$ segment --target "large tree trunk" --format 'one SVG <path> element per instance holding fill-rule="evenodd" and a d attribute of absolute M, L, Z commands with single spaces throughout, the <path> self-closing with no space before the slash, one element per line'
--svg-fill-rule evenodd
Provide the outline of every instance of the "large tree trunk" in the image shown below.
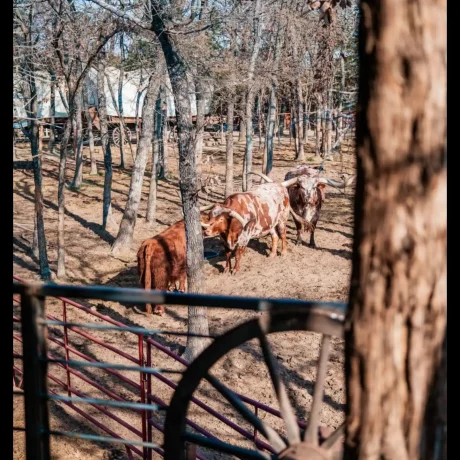
<path fill-rule="evenodd" d="M 227 107 L 227 129 L 226 152 L 226 165 L 225 188 L 225 198 L 234 193 L 233 192 L 234 161 L 233 158 L 233 142 L 234 120 L 234 103 L 235 97 L 232 92 L 229 96 Z"/>
<path fill-rule="evenodd" d="M 163 92 L 161 88 L 156 99 L 154 118 L 154 123 L 155 131 L 154 140 L 152 144 L 152 157 L 151 174 L 148 203 L 147 208 L 146 220 L 151 224 L 155 222 L 157 199 L 157 194 L 158 180 L 160 167 L 159 163 L 160 159 L 160 154 L 163 148 L 163 125 L 162 98 Z"/>
<path fill-rule="evenodd" d="M 105 230 L 107 225 L 107 221 L 111 211 L 111 193 L 113 169 L 112 168 L 112 157 L 109 138 L 107 118 L 107 112 L 105 88 L 105 82 L 104 78 L 105 74 L 105 56 L 100 56 L 98 60 L 97 88 L 98 94 L 98 110 L 100 121 L 100 126 L 101 142 L 104 155 L 104 166 L 105 172 L 103 194 L 103 221 L 102 225 Z"/>
<path fill-rule="evenodd" d="M 430 388 L 436 388 L 437 369 L 442 370 L 441 361 L 446 330 L 446 254 L 446 223 L 446 0 L 402 2 L 394 0 L 368 0 L 360 4 L 363 12 L 360 28 L 360 90 L 357 117 L 357 189 L 355 203 L 355 234 L 352 277 L 345 338 L 346 355 L 347 407 L 345 458 L 360 459 L 410 460 L 444 458 L 446 399 L 439 397 L 425 416 Z M 437 441 L 441 447 L 439 456 L 430 455 Z M 433 439 L 420 438 L 430 432 Z"/>
<path fill-rule="evenodd" d="M 196 167 L 195 141 L 193 133 L 191 106 L 189 96 L 191 92 L 191 86 L 187 76 L 187 66 L 182 57 L 179 50 L 171 39 L 156 11 L 154 11 L 152 25 L 161 45 L 165 58 L 173 92 L 176 112 L 178 135 L 180 187 L 186 234 L 186 266 L 188 291 L 192 293 L 198 293 L 202 290 L 203 278 L 203 257 L 204 251 L 198 198 L 199 188 Z M 189 306 L 188 330 L 189 334 L 208 334 L 208 322 L 205 308 Z M 208 341 L 198 337 L 188 336 L 186 350 L 184 355 L 186 359 L 193 360 L 206 346 Z"/>
<path fill-rule="evenodd" d="M 89 146 L 91 167 L 90 175 L 98 175 L 95 153 L 94 137 L 92 121 L 89 109 L 89 87 L 87 81 L 82 91 L 83 95 L 83 102 L 86 120 L 87 120 L 87 125 Z"/>
<path fill-rule="evenodd" d="M 137 217 L 137 212 L 140 201 L 145 170 L 152 141 L 154 124 L 155 97 L 158 91 L 157 79 L 151 75 L 146 95 L 144 99 L 142 113 L 143 127 L 138 146 L 129 190 L 128 199 L 120 226 L 118 234 L 112 246 L 112 254 L 116 255 L 121 250 L 127 247 L 131 244 Z"/>

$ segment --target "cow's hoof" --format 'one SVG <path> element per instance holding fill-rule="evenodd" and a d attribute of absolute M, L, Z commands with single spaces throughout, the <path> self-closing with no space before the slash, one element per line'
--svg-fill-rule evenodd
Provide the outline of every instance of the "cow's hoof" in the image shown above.
<path fill-rule="evenodd" d="M 309 247 L 313 249 L 317 249 L 317 248 L 316 244 L 313 244 L 312 243 L 308 244 Z"/>
<path fill-rule="evenodd" d="M 283 250 L 285 251 L 281 251 L 280 256 L 285 256 L 287 254 L 287 250 Z"/>
<path fill-rule="evenodd" d="M 276 257 L 276 253 L 274 252 L 270 252 L 268 256 L 270 258 Z"/>

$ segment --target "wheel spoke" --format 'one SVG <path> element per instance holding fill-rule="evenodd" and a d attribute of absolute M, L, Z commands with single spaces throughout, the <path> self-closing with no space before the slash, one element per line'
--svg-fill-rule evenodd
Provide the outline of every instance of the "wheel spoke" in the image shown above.
<path fill-rule="evenodd" d="M 321 445 L 322 448 L 326 450 L 332 450 L 340 439 L 343 434 L 344 434 L 345 430 L 345 423 L 344 423 L 338 427 L 335 432 L 326 439 Z"/>
<path fill-rule="evenodd" d="M 235 409 L 265 437 L 275 449 L 279 452 L 287 447 L 285 443 L 276 431 L 261 420 L 251 411 L 249 409 L 237 395 L 217 379 L 208 373 L 206 377 L 210 384 L 225 397 Z"/>
<path fill-rule="evenodd" d="M 263 332 L 259 338 L 265 362 L 267 365 L 275 392 L 279 403 L 281 414 L 285 423 L 288 440 L 290 445 L 292 445 L 300 442 L 300 432 L 295 414 L 288 397 L 285 386 L 280 375 L 278 364 L 273 354 L 269 343 L 265 334 Z"/>
<path fill-rule="evenodd" d="M 327 367 L 329 356 L 331 337 L 323 334 L 322 343 L 318 365 L 316 380 L 314 390 L 312 407 L 306 431 L 304 436 L 306 442 L 310 443 L 317 447 L 318 444 L 318 429 L 321 407 L 323 402 L 324 386 L 327 371 Z"/>
<path fill-rule="evenodd" d="M 184 433 L 184 440 L 203 447 L 210 448 L 225 453 L 236 456 L 237 458 L 251 460 L 268 460 L 272 458 L 271 455 L 261 452 L 234 446 L 216 439 L 213 439 L 191 433 Z"/>

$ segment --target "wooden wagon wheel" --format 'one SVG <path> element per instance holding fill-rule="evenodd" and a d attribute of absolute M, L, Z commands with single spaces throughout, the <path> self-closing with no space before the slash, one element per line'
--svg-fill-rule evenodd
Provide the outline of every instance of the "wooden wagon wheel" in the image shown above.
<path fill-rule="evenodd" d="M 120 126 L 118 126 L 113 129 L 112 134 L 112 140 L 115 146 L 119 147 L 120 145 L 121 131 L 119 127 Z M 131 141 L 131 132 L 129 128 L 125 126 L 125 131 L 124 144 L 128 145 Z"/>
<path fill-rule="evenodd" d="M 341 454 L 339 450 L 344 428 L 343 424 L 331 435 L 320 444 L 319 435 L 320 409 L 322 405 L 330 346 L 331 336 L 343 337 L 344 310 L 337 308 L 323 307 L 297 308 L 276 310 L 238 326 L 218 338 L 195 359 L 185 372 L 171 400 L 165 422 L 165 460 L 185 460 L 185 447 L 186 442 L 243 459 L 318 460 L 332 459 Z M 209 372 L 213 365 L 232 350 L 253 339 L 258 339 L 263 352 L 264 361 L 267 366 L 286 428 L 287 439 L 283 439 L 276 431 L 261 420 L 248 408 L 238 396 Z M 289 331 L 311 331 L 323 334 L 312 406 L 306 430 L 302 434 L 278 369 L 278 363 L 272 352 L 266 334 Z M 274 454 L 238 447 L 231 444 L 185 431 L 187 414 L 190 402 L 202 378 L 210 383 L 233 407 L 238 413 L 264 436 L 277 453 Z"/>

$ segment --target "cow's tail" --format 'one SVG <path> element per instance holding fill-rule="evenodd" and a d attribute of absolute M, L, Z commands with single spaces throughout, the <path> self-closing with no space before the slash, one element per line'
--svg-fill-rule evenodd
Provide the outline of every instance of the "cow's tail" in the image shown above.
<path fill-rule="evenodd" d="M 312 229 L 312 225 L 306 220 L 294 212 L 291 206 L 289 206 L 289 211 L 295 221 L 299 223 L 302 227 L 303 230 L 307 231 L 311 231 Z"/>
<path fill-rule="evenodd" d="M 143 250 L 139 256 L 138 262 L 139 268 L 139 279 L 142 286 L 147 290 L 151 290 L 152 284 L 152 277 L 150 265 L 151 259 L 151 253 L 149 250 L 149 246 L 150 245 L 146 244 L 143 249 Z M 152 308 L 151 304 L 146 304 L 146 309 L 148 313 L 152 313 Z"/>

